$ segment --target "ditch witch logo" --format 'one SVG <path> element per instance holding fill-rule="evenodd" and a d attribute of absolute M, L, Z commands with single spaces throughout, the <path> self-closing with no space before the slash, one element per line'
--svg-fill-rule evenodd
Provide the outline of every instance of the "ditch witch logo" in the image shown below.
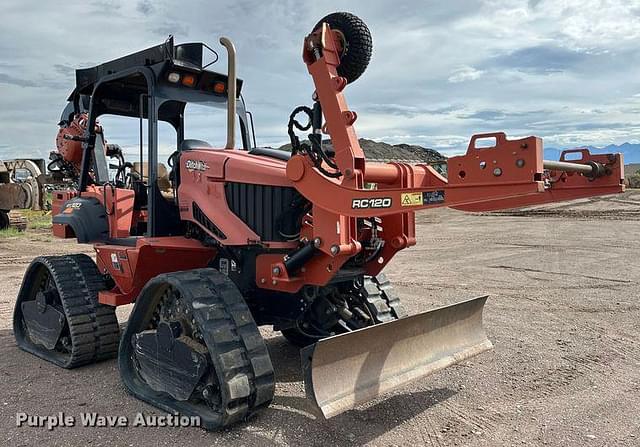
<path fill-rule="evenodd" d="M 77 417 L 60 412 L 56 414 L 47 416 L 33 415 L 22 412 L 16 413 L 16 427 L 32 427 L 45 428 L 50 431 L 63 427 L 74 427 L 78 426 L 85 427 L 200 427 L 201 423 L 199 416 L 183 416 L 176 414 L 146 415 L 140 412 L 135 414 L 133 418 L 122 415 L 102 415 L 90 412 L 84 413 L 80 413 Z"/>
<path fill-rule="evenodd" d="M 209 166 L 204 162 L 205 161 L 189 159 L 185 161 L 185 166 L 187 170 L 192 171 L 199 171 L 203 172 L 209 169 Z"/>

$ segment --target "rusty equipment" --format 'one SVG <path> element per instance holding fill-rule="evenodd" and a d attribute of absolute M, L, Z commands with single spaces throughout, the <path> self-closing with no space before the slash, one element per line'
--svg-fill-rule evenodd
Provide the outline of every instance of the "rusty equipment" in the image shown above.
<path fill-rule="evenodd" d="M 12 227 L 23 231 L 27 224 L 26 219 L 17 211 L 10 210 L 24 209 L 43 210 L 46 206 L 46 199 L 43 186 L 45 179 L 45 173 L 44 159 L 13 159 L 0 161 L 0 229 Z"/>
<path fill-rule="evenodd" d="M 14 311 L 14 331 L 19 347 L 63 367 L 71 368 L 117 356 L 122 379 L 129 393 L 164 410 L 201 418 L 203 427 L 214 430 L 245 419 L 271 402 L 275 387 L 273 366 L 258 326 L 269 325 L 293 343 L 304 348 L 301 353 L 307 394 L 319 412 L 329 418 L 396 388 L 492 348 L 481 325 L 485 296 L 408 317 L 382 270 L 399 251 L 416 245 L 415 212 L 442 206 L 481 211 L 623 192 L 621 154 L 593 155 L 585 150 L 564 153 L 560 164 L 542 160 L 542 141 L 534 136 L 510 141 L 502 132 L 473 136 L 465 155 L 448 159 L 448 179 L 427 164 L 367 162 L 354 129 L 358 114 L 348 109 L 344 92 L 364 72 L 371 55 L 371 36 L 364 22 L 349 13 L 335 13 L 323 18 L 303 41 L 303 59 L 315 85 L 312 107 L 296 107 L 288 123 L 292 152 L 256 147 L 251 119 L 241 94 L 243 83 L 235 74 L 235 48 L 229 39 L 220 39 L 227 52 L 227 75 L 207 69 L 202 54 L 211 48 L 201 43 L 174 45 L 172 37 L 162 44 L 94 67 L 76 71 L 76 85 L 62 119 L 61 158 L 78 171 L 77 191 L 54 192 L 53 234 L 95 245 L 96 262 L 84 255 L 36 258 L 27 270 Z M 106 113 L 140 120 L 140 157 L 136 166 L 122 159 L 111 174 L 106 161 L 109 151 L 97 118 Z M 185 137 L 185 107 L 190 103 L 206 104 L 227 112 L 227 139 L 218 146 Z M 158 165 L 157 121 L 165 121 L 176 129 L 176 150 L 168 160 L 168 177 Z M 135 302 L 124 333 L 121 337 L 114 307 Z M 142 129 L 147 125 L 147 155 L 144 161 Z M 333 149 L 323 147 L 322 134 L 330 134 Z M 300 142 L 298 131 L 308 131 L 309 143 Z M 476 143 L 492 138 L 491 148 Z"/>

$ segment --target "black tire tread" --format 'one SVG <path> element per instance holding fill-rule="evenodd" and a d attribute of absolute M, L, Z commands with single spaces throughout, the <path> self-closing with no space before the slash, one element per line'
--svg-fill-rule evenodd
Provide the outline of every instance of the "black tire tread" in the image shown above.
<path fill-rule="evenodd" d="M 327 23 L 333 29 L 339 30 L 345 37 L 348 47 L 346 53 L 342 55 L 340 63 L 337 69 L 339 75 L 347 79 L 347 83 L 351 83 L 358 79 L 365 71 L 370 61 L 373 49 L 372 44 L 372 38 L 369 30 L 365 23 L 358 17 L 348 12 L 336 12 L 326 16 L 315 25 L 314 31 L 318 29 L 323 23 Z"/>

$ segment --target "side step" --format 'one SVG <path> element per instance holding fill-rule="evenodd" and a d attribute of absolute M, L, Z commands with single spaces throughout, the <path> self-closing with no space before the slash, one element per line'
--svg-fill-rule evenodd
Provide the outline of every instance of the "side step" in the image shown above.
<path fill-rule="evenodd" d="M 332 417 L 388 392 L 493 348 L 492 344 L 486 336 L 482 324 L 482 312 L 487 296 L 482 296 L 455 304 L 438 308 L 394 321 L 323 339 L 301 351 L 303 371 L 307 398 L 315 404 L 325 418 Z"/>

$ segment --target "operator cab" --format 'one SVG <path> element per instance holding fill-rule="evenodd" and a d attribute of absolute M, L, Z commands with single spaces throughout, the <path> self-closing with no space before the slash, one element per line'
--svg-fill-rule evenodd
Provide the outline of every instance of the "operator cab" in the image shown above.
<path fill-rule="evenodd" d="M 179 215 L 176 194 L 180 180 L 178 167 L 175 162 L 181 152 L 196 149 L 215 149 L 208 141 L 185 138 L 185 109 L 189 103 L 231 111 L 232 107 L 240 132 L 240 148 L 253 154 L 284 159 L 282 155 L 275 155 L 267 149 L 256 148 L 253 126 L 241 95 L 242 80 L 235 78 L 235 68 L 227 75 L 206 69 L 218 60 L 218 54 L 204 43 L 191 43 L 175 45 L 172 36 L 164 43 L 94 67 L 76 70 L 76 87 L 69 98 L 72 109 L 67 108 L 63 114 L 70 116 L 88 112 L 86 134 L 82 139 L 85 154 L 91 154 L 83 157 L 79 182 L 79 192 L 84 192 L 88 185 L 107 186 L 134 190 L 134 209 L 146 215 L 146 220 L 137 232 L 134 228 L 132 234 L 151 236 L 167 236 L 184 234 Z M 95 130 L 98 118 L 105 115 L 114 115 L 134 118 L 140 121 L 140 148 L 134 164 L 121 158 L 115 170 L 121 176 L 111 180 L 101 132 Z M 166 160 L 170 171 L 165 176 L 158 155 L 158 121 L 168 123 L 176 132 L 175 152 Z M 168 179 L 173 193 L 173 198 L 160 186 Z M 145 157 L 142 133 L 147 135 L 147 152 Z M 205 64 L 204 59 L 207 54 L 213 54 L 213 60 Z M 229 103 L 228 95 L 235 90 L 235 100 Z M 230 79 L 236 79 L 235 88 L 230 83 Z M 249 128 L 254 138 L 251 142 Z M 143 132 L 144 123 L 148 128 Z"/>

